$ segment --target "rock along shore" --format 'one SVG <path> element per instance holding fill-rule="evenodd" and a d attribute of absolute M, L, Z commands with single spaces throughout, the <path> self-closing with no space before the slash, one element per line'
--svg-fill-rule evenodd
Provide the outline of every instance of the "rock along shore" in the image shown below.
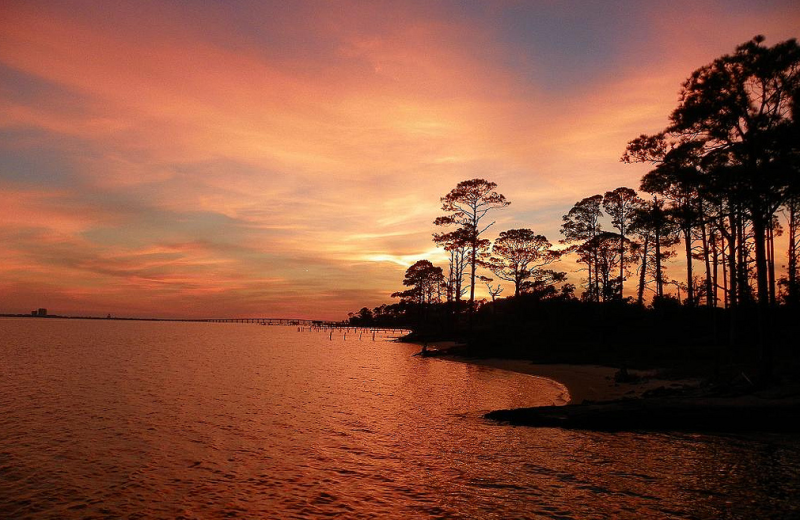
<path fill-rule="evenodd" d="M 744 432 L 800 432 L 800 402 L 796 399 L 761 399 L 746 396 L 742 398 L 642 398 L 561 406 L 553 406 L 491 411 L 484 416 L 489 419 L 514 425 L 607 431 L 626 431 L 639 430 L 662 431 L 719 432 L 731 433 Z"/>

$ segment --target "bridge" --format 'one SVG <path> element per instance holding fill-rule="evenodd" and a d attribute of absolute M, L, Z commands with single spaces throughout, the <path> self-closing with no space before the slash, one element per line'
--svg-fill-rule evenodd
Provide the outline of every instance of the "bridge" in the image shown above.
<path fill-rule="evenodd" d="M 321 326 L 328 327 L 341 325 L 339 322 L 330 322 L 319 320 L 315 320 L 295 318 L 211 318 L 207 319 L 200 319 L 192 321 L 223 323 L 251 323 L 267 325 L 286 325 L 309 326 Z"/>
<path fill-rule="evenodd" d="M 397 329 L 389 327 L 377 326 L 355 326 L 345 322 L 340 322 L 294 318 L 212 318 L 206 319 L 184 320 L 189 321 L 219 323 L 241 323 L 265 325 L 296 326 L 299 333 L 302 332 L 322 331 L 331 332 L 331 339 L 334 330 L 343 333 L 346 337 L 348 333 L 353 335 L 357 334 L 360 340 L 364 333 L 373 334 L 373 341 L 376 334 L 395 334 L 407 332 L 409 330 L 403 328 Z"/>

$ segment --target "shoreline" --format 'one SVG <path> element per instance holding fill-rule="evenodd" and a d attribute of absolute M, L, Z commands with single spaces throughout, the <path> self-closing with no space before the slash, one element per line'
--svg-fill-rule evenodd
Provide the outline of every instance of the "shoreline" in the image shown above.
<path fill-rule="evenodd" d="M 536 364 L 528 360 L 493 358 L 471 358 L 448 353 L 449 348 L 456 346 L 453 342 L 428 343 L 435 356 L 451 362 L 458 362 L 520 373 L 548 379 L 566 391 L 550 405 L 494 411 L 485 414 L 485 418 L 511 425 L 604 431 L 632 431 L 636 430 L 710 432 L 722 433 L 745 432 L 800 432 L 800 427 L 785 419 L 800 414 L 800 384 L 785 385 L 759 390 L 739 391 L 723 387 L 722 391 L 703 387 L 699 379 L 661 379 L 655 370 L 627 370 L 634 380 L 630 382 L 615 382 L 616 368 L 597 365 L 551 364 Z"/>
<path fill-rule="evenodd" d="M 602 365 L 556 364 L 539 364 L 523 359 L 489 358 L 475 358 L 446 353 L 448 350 L 459 345 L 452 341 L 428 342 L 428 348 L 439 353 L 435 357 L 440 359 L 515 372 L 551 380 L 565 388 L 567 395 L 555 405 L 574 405 L 586 402 L 600 402 L 631 398 L 641 398 L 645 392 L 660 388 L 677 389 L 696 386 L 701 382 L 696 379 L 665 379 L 657 377 L 657 370 L 641 370 L 629 369 L 629 374 L 637 378 L 636 382 L 619 383 L 615 381 L 616 368 Z"/>
<path fill-rule="evenodd" d="M 698 380 L 685 379 L 671 380 L 658 378 L 655 371 L 629 370 L 630 374 L 639 378 L 636 382 L 618 383 L 613 379 L 618 370 L 611 367 L 598 365 L 554 364 L 537 364 L 527 360 L 492 358 L 481 359 L 446 354 L 439 357 L 447 360 L 510 371 L 552 380 L 566 388 L 567 398 L 563 404 L 575 405 L 587 402 L 600 402 L 631 398 L 641 398 L 646 391 L 662 388 L 678 389 L 699 384 Z"/>

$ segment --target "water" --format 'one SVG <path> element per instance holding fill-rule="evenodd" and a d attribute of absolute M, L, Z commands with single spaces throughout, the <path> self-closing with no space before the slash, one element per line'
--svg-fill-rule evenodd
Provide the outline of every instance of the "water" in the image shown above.
<path fill-rule="evenodd" d="M 0 319 L 0 518 L 365 518 L 800 518 L 800 439 L 778 435 L 736 436 L 584 432 L 502 426 L 481 419 L 489 409 L 549 404 L 558 400 L 563 388 L 548 380 L 412 355 L 418 348 L 369 336 L 341 335 L 253 325 L 26 319 Z"/>

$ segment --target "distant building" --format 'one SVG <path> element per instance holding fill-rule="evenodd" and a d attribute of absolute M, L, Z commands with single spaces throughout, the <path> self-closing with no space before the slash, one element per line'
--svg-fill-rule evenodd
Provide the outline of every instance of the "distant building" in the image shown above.
<path fill-rule="evenodd" d="M 31 316 L 37 316 L 38 314 L 37 315 L 37 310 L 32 310 L 31 312 Z"/>
<path fill-rule="evenodd" d="M 40 308 L 36 311 L 34 311 L 36 316 L 43 317 L 47 316 L 47 309 L 45 308 Z"/>

